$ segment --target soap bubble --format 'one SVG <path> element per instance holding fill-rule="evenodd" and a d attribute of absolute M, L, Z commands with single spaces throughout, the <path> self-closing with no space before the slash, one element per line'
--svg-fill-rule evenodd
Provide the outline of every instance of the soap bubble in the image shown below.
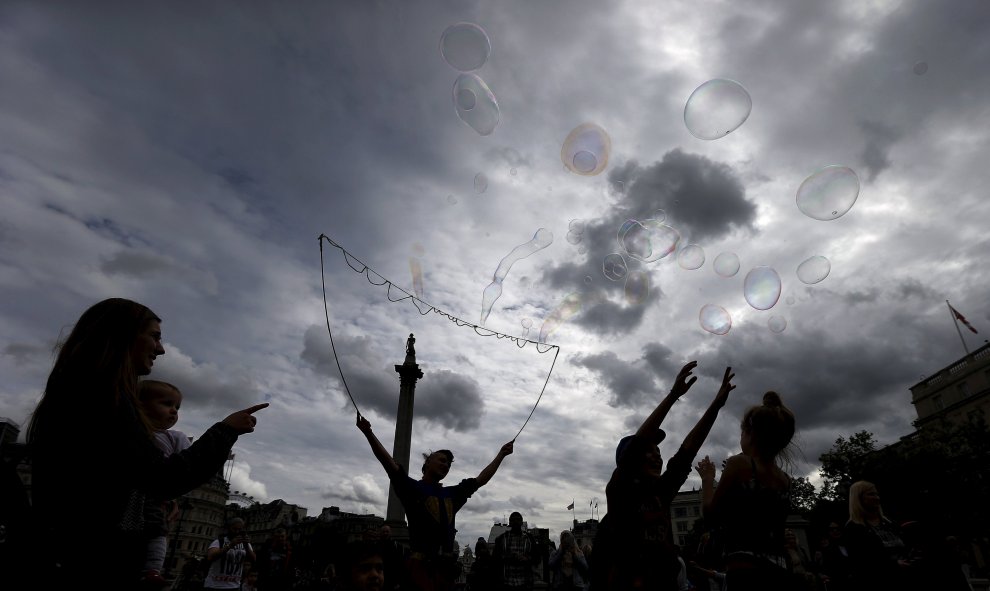
<path fill-rule="evenodd" d="M 480 325 L 484 326 L 494 303 L 502 294 L 502 283 L 513 263 L 549 246 L 554 241 L 552 232 L 544 228 L 539 228 L 530 241 L 516 247 L 501 260 L 493 276 L 493 281 L 484 289 Z"/>
<path fill-rule="evenodd" d="M 642 303 L 647 297 L 649 293 L 650 285 L 649 275 L 644 271 L 638 270 L 627 274 L 624 287 L 624 291 L 626 302 L 631 305 L 636 305 Z"/>
<path fill-rule="evenodd" d="M 473 23 L 462 22 L 448 27 L 443 32 L 440 41 L 440 51 L 445 62 L 455 69 L 462 72 L 469 72 L 481 68 L 486 62 L 491 52 L 491 45 L 489 37 L 483 28 Z"/>
<path fill-rule="evenodd" d="M 561 149 L 561 159 L 566 168 L 572 172 L 587 176 L 593 176 L 602 172 L 607 165 L 611 149 L 611 141 L 604 129 L 593 123 L 583 123 L 572 130 L 565 139 Z"/>
<path fill-rule="evenodd" d="M 795 299 L 794 297 L 789 295 L 785 299 L 785 303 L 790 306 L 794 304 L 795 303 Z"/>
<path fill-rule="evenodd" d="M 527 317 L 522 319 L 521 322 L 522 327 L 527 329 L 531 328 L 532 324 L 532 320 L 531 319 Z"/>
<path fill-rule="evenodd" d="M 779 275 L 773 268 L 766 266 L 756 266 L 746 276 L 744 282 L 744 298 L 754 309 L 765 310 L 772 308 L 777 302 L 781 293 L 781 283 Z"/>
<path fill-rule="evenodd" d="M 583 280 L 586 285 L 590 285 L 591 284 L 593 280 L 591 276 L 590 275 L 586 275 Z"/>
<path fill-rule="evenodd" d="M 569 230 L 574 232 L 580 235 L 584 233 L 585 227 L 585 221 L 578 219 L 572 219 L 569 223 Z"/>
<path fill-rule="evenodd" d="M 582 240 L 583 236 L 579 233 L 575 233 L 573 230 L 569 230 L 565 236 L 566 241 L 570 244 L 575 245 L 579 244 Z"/>
<path fill-rule="evenodd" d="M 603 273 L 606 278 L 612 281 L 617 281 L 625 276 L 627 271 L 627 267 L 624 259 L 621 254 L 616 253 L 612 253 L 605 256 L 603 260 Z"/>
<path fill-rule="evenodd" d="M 786 328 L 787 322 L 785 318 L 781 316 L 773 315 L 768 320 L 768 327 L 771 331 L 775 333 L 779 333 L 783 332 Z"/>
<path fill-rule="evenodd" d="M 697 269 L 703 265 L 705 260 L 704 250 L 698 245 L 694 244 L 690 244 L 679 251 L 677 259 L 679 265 L 686 270 L 693 270 Z"/>
<path fill-rule="evenodd" d="M 474 185 L 475 191 L 479 194 L 483 193 L 487 190 L 488 186 L 488 181 L 487 176 L 483 173 L 478 172 L 475 176 L 474 181 Z"/>
<path fill-rule="evenodd" d="M 454 204 L 458 203 L 458 199 L 452 194 L 448 194 L 446 198 L 448 203 L 453 205 Z"/>
<path fill-rule="evenodd" d="M 496 98 L 493 93 L 481 78 L 474 74 L 462 74 L 456 79 L 452 92 L 453 100 L 456 112 L 459 118 L 481 135 L 486 136 L 491 134 L 499 124 L 500 113 Z"/>
<path fill-rule="evenodd" d="M 666 212 L 662 209 L 657 209 L 654 213 L 652 218 L 658 222 L 664 222 L 666 218 Z"/>
<path fill-rule="evenodd" d="M 582 243 L 578 245 L 577 250 L 579 254 L 584 254 L 588 251 L 588 247 L 586 243 Z"/>
<path fill-rule="evenodd" d="M 857 174 L 851 169 L 845 166 L 829 165 L 816 172 L 803 181 L 797 192 L 796 200 L 798 208 L 806 215 L 814 219 L 825 221 L 834 220 L 848 212 L 856 201 L 860 190 L 860 184 Z"/>
<path fill-rule="evenodd" d="M 712 79 L 699 86 L 689 97 L 684 110 L 684 121 L 690 133 L 699 139 L 712 140 L 720 138 L 733 131 L 743 124 L 751 113 L 752 99 L 744 87 L 736 81 L 725 79 Z"/>
<path fill-rule="evenodd" d="M 801 263 L 797 268 L 796 273 L 799 280 L 806 284 L 810 285 L 815 284 L 825 279 L 828 275 L 830 271 L 830 261 L 826 258 L 822 256 L 812 256 Z"/>
<path fill-rule="evenodd" d="M 574 292 L 565 296 L 560 304 L 545 318 L 540 330 L 539 342 L 545 343 L 547 338 L 562 324 L 570 318 L 582 310 L 584 303 L 584 299 L 580 293 Z"/>
<path fill-rule="evenodd" d="M 920 76 L 925 74 L 928 70 L 928 66 L 927 62 L 923 61 L 919 61 L 914 64 L 913 69 L 913 74 Z"/>
<path fill-rule="evenodd" d="M 723 307 L 712 304 L 707 304 L 700 309 L 699 318 L 700 324 L 703 329 L 712 334 L 721 335 L 727 334 L 731 328 L 732 322 L 729 314 Z"/>
<path fill-rule="evenodd" d="M 620 228 L 617 235 L 617 239 L 621 249 L 633 258 L 645 262 L 654 262 L 665 257 L 675 250 L 680 240 L 680 235 L 677 230 L 654 219 L 649 219 L 641 222 L 634 220 L 627 220 Z"/>
<path fill-rule="evenodd" d="M 740 262 L 739 258 L 735 253 L 727 252 L 723 252 L 718 255 L 713 262 L 714 271 L 720 276 L 725 277 L 731 277 L 737 274 L 740 268 Z"/>

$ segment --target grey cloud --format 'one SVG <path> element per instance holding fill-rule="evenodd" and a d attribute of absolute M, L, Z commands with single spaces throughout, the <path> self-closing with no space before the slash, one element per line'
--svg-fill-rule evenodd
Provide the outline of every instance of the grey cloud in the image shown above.
<path fill-rule="evenodd" d="M 898 131 L 889 126 L 879 122 L 871 121 L 862 121 L 859 126 L 867 140 L 860 157 L 868 173 L 868 180 L 873 181 L 878 174 L 890 167 L 892 163 L 889 156 L 889 152 L 901 135 Z"/>
<path fill-rule="evenodd" d="M 524 520 L 530 520 L 531 517 L 540 515 L 540 511 L 543 506 L 542 502 L 535 498 L 516 495 L 509 498 L 509 502 L 512 511 L 519 511 L 523 516 Z"/>
<path fill-rule="evenodd" d="M 652 372 L 648 369 L 620 360 L 614 352 L 608 351 L 598 354 L 576 356 L 572 362 L 576 365 L 586 368 L 596 373 L 604 383 L 611 396 L 608 402 L 610 406 L 635 408 L 639 406 L 656 393 L 656 385 Z"/>
<path fill-rule="evenodd" d="M 216 295 L 218 291 L 218 280 L 212 272 L 199 270 L 183 265 L 168 257 L 147 253 L 124 250 L 100 261 L 100 270 L 109 275 L 121 275 L 139 278 L 144 278 L 152 276 L 164 276 L 175 280 L 178 284 L 197 289 L 211 295 Z"/>

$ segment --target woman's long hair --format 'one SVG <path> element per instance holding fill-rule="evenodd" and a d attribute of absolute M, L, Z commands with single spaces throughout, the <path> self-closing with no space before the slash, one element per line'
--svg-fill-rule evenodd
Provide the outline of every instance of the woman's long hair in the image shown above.
<path fill-rule="evenodd" d="M 849 493 L 849 521 L 861 525 L 866 525 L 866 512 L 862 503 L 862 495 L 871 488 L 876 489 L 875 485 L 868 481 L 857 481 L 850 486 Z M 884 522 L 889 521 L 883 513 L 882 508 L 878 507 L 880 520 Z"/>
<path fill-rule="evenodd" d="M 86 427 L 90 418 L 108 418 L 126 399 L 137 411 L 137 415 L 150 433 L 151 428 L 136 402 L 138 376 L 131 357 L 131 351 L 139 334 L 152 321 L 161 321 L 149 308 L 136 302 L 120 298 L 110 298 L 93 305 L 83 313 L 69 335 L 59 347 L 55 363 L 47 381 L 44 393 L 33 414 L 27 436 L 29 447 L 58 436 L 58 430 Z"/>

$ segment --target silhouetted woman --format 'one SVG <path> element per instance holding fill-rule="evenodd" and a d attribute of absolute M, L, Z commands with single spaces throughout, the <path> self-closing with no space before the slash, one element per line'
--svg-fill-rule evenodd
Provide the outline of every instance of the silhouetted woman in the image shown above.
<path fill-rule="evenodd" d="M 881 507 L 879 494 L 875 485 L 866 481 L 858 481 L 851 486 L 849 492 L 849 520 L 845 526 L 843 534 L 848 552 L 852 587 L 855 590 L 898 589 L 910 588 L 910 578 L 911 564 L 907 561 L 908 550 L 900 531 L 884 514 Z"/>

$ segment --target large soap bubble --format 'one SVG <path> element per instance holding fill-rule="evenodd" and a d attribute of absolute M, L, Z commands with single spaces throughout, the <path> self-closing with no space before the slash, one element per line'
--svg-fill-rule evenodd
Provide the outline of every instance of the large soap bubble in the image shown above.
<path fill-rule="evenodd" d="M 744 282 L 744 296 L 747 302 L 754 308 L 760 310 L 766 310 L 772 308 L 777 302 L 780 296 L 782 287 L 780 277 L 773 268 L 766 266 L 756 266 L 746 276 Z"/>
<path fill-rule="evenodd" d="M 743 124 L 751 113 L 752 99 L 744 87 L 736 81 L 725 79 L 712 79 L 699 86 L 689 97 L 684 110 L 684 121 L 690 133 L 699 139 L 712 140 L 723 137 Z"/>
<path fill-rule="evenodd" d="M 799 280 L 808 285 L 815 284 L 825 279 L 828 275 L 830 271 L 830 261 L 826 258 L 822 256 L 812 256 L 801 263 L 797 268 L 796 273 Z"/>
<path fill-rule="evenodd" d="M 701 308 L 699 315 L 700 324 L 703 329 L 712 334 L 721 335 L 727 334 L 731 328 L 731 317 L 727 311 L 720 306 L 712 304 L 707 304 Z"/>
<path fill-rule="evenodd" d="M 603 260 L 603 273 L 605 277 L 612 281 L 617 281 L 625 276 L 627 272 L 627 266 L 624 259 L 620 253 L 612 253 L 605 256 Z"/>
<path fill-rule="evenodd" d="M 687 270 L 695 270 L 699 268 L 704 264 L 705 258 L 704 250 L 698 245 L 694 244 L 690 244 L 679 251 L 677 258 L 678 264 L 683 268 Z"/>
<path fill-rule="evenodd" d="M 648 219 L 641 222 L 636 220 L 627 220 L 619 229 L 617 239 L 621 249 L 633 258 L 645 262 L 654 262 L 665 257 L 675 250 L 680 240 L 680 235 L 677 230 L 655 219 Z"/>
<path fill-rule="evenodd" d="M 737 274 L 740 268 L 740 259 L 735 253 L 729 252 L 722 252 L 717 256 L 713 262 L 713 267 L 716 273 L 722 277 L 731 277 Z"/>
<path fill-rule="evenodd" d="M 570 171 L 581 175 L 592 176 L 599 174 L 606 168 L 611 150 L 611 142 L 610 138 L 603 128 L 593 123 L 583 123 L 572 130 L 565 139 L 561 149 L 561 158 L 564 165 Z"/>
<path fill-rule="evenodd" d="M 440 41 L 440 52 L 445 62 L 455 69 L 462 72 L 469 72 L 481 68 L 486 62 L 491 52 L 491 45 L 490 40 L 485 30 L 478 25 L 473 23 L 462 22 L 448 27 L 442 34 Z"/>
<path fill-rule="evenodd" d="M 474 74 L 462 74 L 456 79 L 452 92 L 455 109 L 459 118 L 481 135 L 486 136 L 491 134 L 499 124 L 500 113 L 496 98 L 490 89 L 480 77 Z"/>
<path fill-rule="evenodd" d="M 860 182 L 855 172 L 846 166 L 829 165 L 816 172 L 803 181 L 797 192 L 796 199 L 798 208 L 806 215 L 817 220 L 828 221 L 836 219 L 847 213 L 857 200 L 860 189 Z"/>
<path fill-rule="evenodd" d="M 631 305 L 636 305 L 642 303 L 648 296 L 650 288 L 650 282 L 649 275 L 644 271 L 638 270 L 627 273 L 624 289 L 624 293 L 626 302 Z"/>

